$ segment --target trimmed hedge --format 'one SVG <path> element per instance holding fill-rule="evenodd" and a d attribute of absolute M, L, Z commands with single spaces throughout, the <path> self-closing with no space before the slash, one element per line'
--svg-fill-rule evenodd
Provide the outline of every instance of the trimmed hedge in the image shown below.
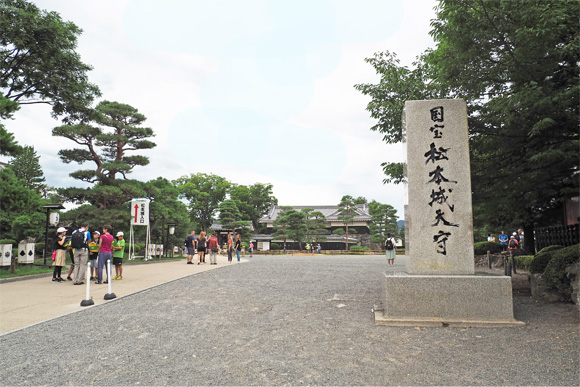
<path fill-rule="evenodd" d="M 489 250 L 491 254 L 497 254 L 501 252 L 502 248 L 501 244 L 495 242 L 481 241 L 483 242 L 478 242 L 474 244 L 474 254 L 477 255 L 486 255 Z"/>
<path fill-rule="evenodd" d="M 563 247 L 555 245 L 553 246 L 549 246 L 544 248 L 537 253 L 532 261 L 530 265 L 530 273 L 543 273 L 546 267 L 552 258 L 555 252 Z"/>
<path fill-rule="evenodd" d="M 580 261 L 580 244 L 555 250 L 552 257 L 544 271 L 544 279 L 548 288 L 554 289 L 562 294 L 567 301 L 571 300 L 572 289 L 569 278 L 566 276 L 565 269 L 569 266 Z"/>
<path fill-rule="evenodd" d="M 530 271 L 530 267 L 532 260 L 533 262 L 534 256 L 532 255 L 522 255 L 518 256 L 515 256 L 514 259 L 516 264 L 516 268 L 519 269 Z"/>
<path fill-rule="evenodd" d="M 353 246 L 349 246 L 349 250 L 354 251 L 369 251 L 371 250 L 370 247 L 366 246 L 363 246 L 355 245 Z"/>
<path fill-rule="evenodd" d="M 14 247 L 14 245 L 18 245 L 18 244 L 15 240 L 11 239 L 0 239 L 0 244 L 12 244 Z"/>

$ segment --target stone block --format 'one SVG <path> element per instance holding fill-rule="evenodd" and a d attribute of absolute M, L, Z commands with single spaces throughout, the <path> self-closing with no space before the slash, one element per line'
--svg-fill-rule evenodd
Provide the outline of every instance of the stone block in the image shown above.
<path fill-rule="evenodd" d="M 435 326 L 511 326 L 524 324 L 514 319 L 512 293 L 511 278 L 506 276 L 462 275 L 411 275 L 404 273 L 385 273 L 385 308 L 375 314 L 375 322 L 379 325 Z"/>

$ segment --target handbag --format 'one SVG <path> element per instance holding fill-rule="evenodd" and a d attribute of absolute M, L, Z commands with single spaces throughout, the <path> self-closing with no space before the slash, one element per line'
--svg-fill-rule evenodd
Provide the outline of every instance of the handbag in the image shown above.
<path fill-rule="evenodd" d="M 57 252 L 56 251 L 56 250 L 52 252 L 52 261 L 55 261 Z"/>

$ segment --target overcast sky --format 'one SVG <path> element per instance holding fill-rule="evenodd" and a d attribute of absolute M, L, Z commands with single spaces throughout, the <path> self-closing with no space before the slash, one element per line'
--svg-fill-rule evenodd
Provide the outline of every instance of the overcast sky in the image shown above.
<path fill-rule="evenodd" d="M 365 109 L 368 99 L 353 88 L 356 83 L 377 83 L 380 79 L 363 59 L 383 50 L 394 51 L 405 66 L 434 43 L 428 34 L 430 20 L 434 18 L 435 0 L 101 0 L 35 0 L 39 8 L 58 12 L 64 20 L 71 21 L 84 30 L 77 49 L 83 61 L 94 67 L 88 76 L 102 91 L 102 99 L 130 104 L 147 117 L 145 125 L 154 129 L 157 148 L 142 153 L 150 158 L 149 166 L 136 168 L 130 177 L 145 181 L 162 176 L 171 180 L 192 173 L 213 173 L 238 184 L 271 183 L 281 205 L 337 205 L 343 195 L 361 196 L 394 206 L 403 219 L 404 190 L 402 186 L 384 185 L 381 163 L 385 161 L 403 161 L 403 146 L 382 143 L 382 135 L 369 130 L 374 123 Z M 51 130 L 60 123 L 50 117 L 50 106 L 28 104 L 15 114 L 15 119 L 4 123 L 21 145 L 33 145 L 38 153 L 48 184 L 59 187 L 84 185 L 67 175 L 81 166 L 62 164 L 56 153 L 61 149 L 74 147 L 72 141 L 51 137 Z"/>

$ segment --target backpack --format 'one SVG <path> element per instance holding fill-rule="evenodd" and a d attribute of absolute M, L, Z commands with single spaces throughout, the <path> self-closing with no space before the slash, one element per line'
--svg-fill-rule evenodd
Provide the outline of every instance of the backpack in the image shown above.
<path fill-rule="evenodd" d="M 394 248 L 394 246 L 391 239 L 387 239 L 385 244 L 386 250 L 393 250 Z"/>
<path fill-rule="evenodd" d="M 184 243 L 184 247 L 187 247 L 189 238 L 185 238 Z"/>
<path fill-rule="evenodd" d="M 514 239 L 510 239 L 509 246 L 509 247 L 513 247 L 513 248 L 517 247 L 517 241 Z"/>
<path fill-rule="evenodd" d="M 86 239 L 86 233 L 83 231 L 76 230 L 78 231 L 73 232 L 71 240 L 71 247 L 75 249 L 80 248 L 85 248 L 86 246 L 85 237 Z"/>

